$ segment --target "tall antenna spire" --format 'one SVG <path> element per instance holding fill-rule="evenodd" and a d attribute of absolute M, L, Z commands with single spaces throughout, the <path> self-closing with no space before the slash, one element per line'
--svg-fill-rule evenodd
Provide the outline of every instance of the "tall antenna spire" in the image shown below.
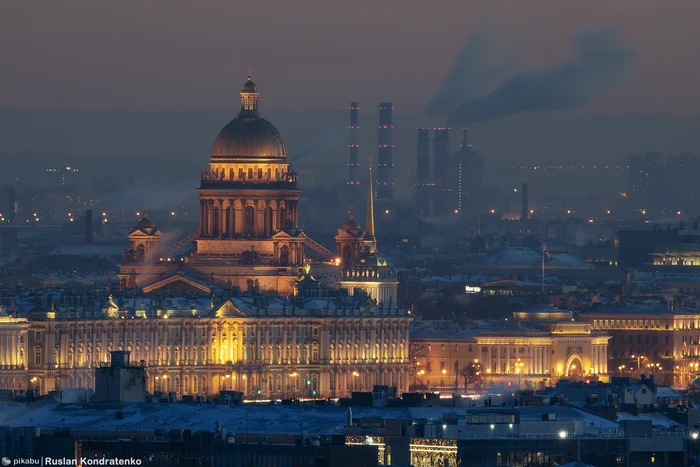
<path fill-rule="evenodd" d="M 365 239 L 369 240 L 373 240 L 375 232 L 374 215 L 374 194 L 373 190 L 374 190 L 372 175 L 373 157 L 369 156 L 369 161 L 368 194 L 366 214 L 366 220 Z"/>

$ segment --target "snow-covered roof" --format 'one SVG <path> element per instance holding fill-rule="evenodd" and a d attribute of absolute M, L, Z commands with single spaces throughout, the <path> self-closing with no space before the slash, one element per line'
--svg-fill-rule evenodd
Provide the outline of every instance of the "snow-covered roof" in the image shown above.
<path fill-rule="evenodd" d="M 0 425 L 9 427 L 34 426 L 47 430 L 62 427 L 82 431 L 149 432 L 158 429 L 189 429 L 193 431 L 213 431 L 217 421 L 230 432 L 239 433 L 247 431 L 258 434 L 297 433 L 306 428 L 310 434 L 330 434 L 345 426 L 348 408 L 336 406 L 309 407 L 251 404 L 229 406 L 209 403 L 178 403 L 170 404 L 148 403 L 131 403 L 118 408 L 106 406 L 70 404 L 0 402 Z M 366 407 L 352 407 L 353 419 L 367 418 L 443 420 L 445 413 L 459 416 L 482 409 L 455 407 L 373 408 Z M 571 407 L 520 407 L 520 421 L 540 421 L 544 413 L 556 412 L 558 420 L 585 420 L 588 425 L 611 430 L 617 429 L 617 424 L 590 413 L 584 412 Z M 122 416 L 117 418 L 117 412 L 121 412 Z"/>

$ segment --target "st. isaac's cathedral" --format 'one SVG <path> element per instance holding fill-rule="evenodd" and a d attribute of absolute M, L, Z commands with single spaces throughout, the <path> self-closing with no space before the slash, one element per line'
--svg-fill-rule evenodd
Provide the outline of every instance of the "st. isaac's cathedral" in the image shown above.
<path fill-rule="evenodd" d="M 165 246 L 161 244 L 162 233 L 147 216 L 147 212 L 129 234 L 129 246 L 119 273 L 121 289 L 139 289 L 148 294 L 165 287 L 174 291 L 196 291 L 209 293 L 213 283 L 223 288 L 238 288 L 242 291 L 272 295 L 287 295 L 293 293 L 296 281 L 305 263 L 305 246 L 321 252 L 328 259 L 334 255 L 309 238 L 298 225 L 299 190 L 297 186 L 297 175 L 287 160 L 287 148 L 278 130 L 259 113 L 259 90 L 249 75 L 240 92 L 241 106 L 239 114 L 220 131 L 213 144 L 208 171 L 202 173 L 199 192 L 200 208 L 199 227 L 188 239 L 194 242 L 193 252 L 178 262 L 162 257 Z M 370 165 L 370 180 L 368 193 L 366 229 L 362 230 L 351 214 L 336 236 L 336 263 L 342 266 L 342 280 L 351 293 L 356 287 L 364 290 L 377 301 L 396 304 L 396 278 L 382 258 L 377 255 L 374 227 L 374 205 Z"/>
<path fill-rule="evenodd" d="M 163 256 L 162 233 L 145 213 L 128 235 L 128 248 L 119 272 L 119 293 L 67 298 L 48 293 L 37 295 L 24 311 L 0 315 L 0 387 L 12 389 L 34 388 L 42 391 L 70 388 L 94 388 L 95 368 L 109 363 L 112 351 L 125 350 L 146 368 L 148 391 L 189 395 L 215 396 L 222 390 L 237 390 L 252 398 L 317 397 L 344 397 L 357 390 L 371 390 L 374 384 L 394 386 L 400 394 L 408 389 L 410 313 L 396 307 L 397 278 L 377 251 L 374 227 L 374 205 L 370 170 L 365 229 L 351 216 L 336 234 L 336 257 L 326 250 L 340 279 L 338 288 L 324 287 L 315 279 L 305 257 L 305 246 L 324 251 L 297 225 L 299 194 L 296 175 L 287 159 L 287 150 L 279 131 L 259 113 L 257 88 L 249 75 L 241 91 L 241 112 L 217 134 L 207 172 L 201 174 L 199 228 L 185 241 L 194 243 L 192 253 L 178 261 L 167 261 Z"/>

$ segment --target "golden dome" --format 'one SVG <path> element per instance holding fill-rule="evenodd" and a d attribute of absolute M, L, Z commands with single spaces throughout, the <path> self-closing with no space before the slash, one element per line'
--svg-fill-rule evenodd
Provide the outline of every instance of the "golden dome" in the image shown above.
<path fill-rule="evenodd" d="M 244 158 L 287 158 L 287 149 L 280 133 L 270 122 L 261 117 L 237 117 L 229 122 L 218 134 L 212 148 L 212 158 L 229 158 L 233 157 Z"/>
<path fill-rule="evenodd" d="M 212 148 L 212 158 L 262 158 L 283 159 L 287 158 L 287 149 L 280 133 L 270 122 L 261 117 L 258 108 L 258 89 L 249 75 L 240 92 L 241 98 L 241 110 L 236 118 L 230 121 L 218 134 Z"/>

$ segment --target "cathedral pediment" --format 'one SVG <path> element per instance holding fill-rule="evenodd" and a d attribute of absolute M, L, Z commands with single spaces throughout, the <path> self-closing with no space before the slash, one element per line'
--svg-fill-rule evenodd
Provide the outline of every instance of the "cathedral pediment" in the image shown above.
<path fill-rule="evenodd" d="M 159 290 L 166 289 L 176 293 L 193 292 L 198 293 L 211 294 L 211 288 L 207 285 L 200 281 L 183 275 L 174 275 L 158 281 L 146 286 L 142 289 L 144 293 L 151 293 Z"/>
<path fill-rule="evenodd" d="M 228 299 L 216 312 L 216 318 L 238 317 L 243 318 L 248 316 L 239 309 Z"/>
<path fill-rule="evenodd" d="M 294 231 L 288 231 L 280 230 L 271 237 L 276 240 L 293 239 L 291 238 L 298 239 L 303 239 L 307 237 L 304 232 L 300 230 Z"/>

